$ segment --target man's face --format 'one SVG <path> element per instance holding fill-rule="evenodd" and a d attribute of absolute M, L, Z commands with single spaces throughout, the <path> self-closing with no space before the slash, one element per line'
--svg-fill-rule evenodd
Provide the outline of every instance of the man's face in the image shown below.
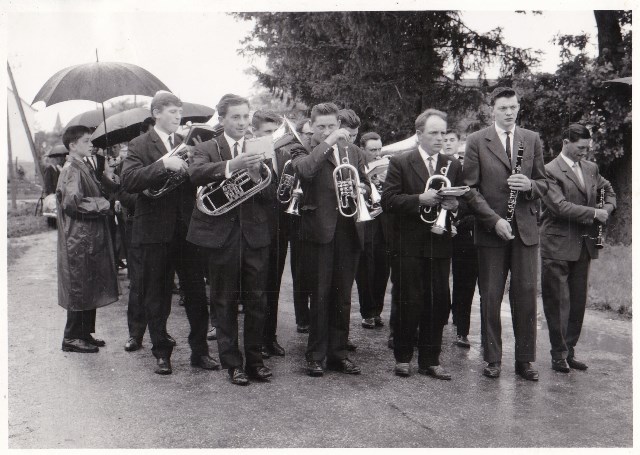
<path fill-rule="evenodd" d="M 324 139 L 325 138 L 328 137 L 332 132 L 338 129 L 340 125 L 338 119 L 336 115 L 322 115 L 316 117 L 311 126 L 315 134 L 316 133 L 320 133 Z"/>
<path fill-rule="evenodd" d="M 509 98 L 503 97 L 496 99 L 493 108 L 494 119 L 497 125 L 504 130 L 510 130 L 515 124 L 515 123 L 519 109 L 518 97 L 514 96 Z"/>
<path fill-rule="evenodd" d="M 446 133 L 447 125 L 446 121 L 439 117 L 434 115 L 430 115 L 425 122 L 424 131 L 417 130 L 417 135 L 419 143 L 428 155 L 432 155 L 441 152 L 443 145 L 443 139 Z"/>
<path fill-rule="evenodd" d="M 273 134 L 277 129 L 280 126 L 276 123 L 272 122 L 263 122 L 259 128 L 253 130 L 253 134 L 257 137 L 261 137 Z"/>
<path fill-rule="evenodd" d="M 314 132 L 310 124 L 310 122 L 306 122 L 302 128 L 300 135 L 300 139 L 301 139 L 303 143 L 302 145 L 308 148 L 310 147 L 311 137 L 313 136 Z"/>
<path fill-rule="evenodd" d="M 353 144 L 355 141 L 357 137 L 359 129 L 357 128 L 350 128 L 346 126 L 342 127 L 347 131 L 349 132 L 349 142 Z"/>
<path fill-rule="evenodd" d="M 458 152 L 459 144 L 459 139 L 455 133 L 450 133 L 445 135 L 443 139 L 443 150 L 446 155 L 450 156 L 454 156 Z"/>
<path fill-rule="evenodd" d="M 368 154 L 376 159 L 379 159 L 381 154 L 382 144 L 382 140 L 373 139 L 372 140 L 368 140 L 365 144 L 364 148 L 365 150 Z"/>
<path fill-rule="evenodd" d="M 90 156 L 92 154 L 93 146 L 90 140 L 90 134 L 86 133 L 74 143 L 75 142 L 69 143 L 70 152 L 76 154 L 82 158 Z"/>
<path fill-rule="evenodd" d="M 563 153 L 570 159 L 575 162 L 579 162 L 588 155 L 591 139 L 580 139 L 575 142 L 571 142 L 567 139 L 563 139 Z"/>
<path fill-rule="evenodd" d="M 226 115 L 219 117 L 219 121 L 224 128 L 224 132 L 229 136 L 237 140 L 241 139 L 247 132 L 249 125 L 250 110 L 248 104 L 241 104 L 239 105 L 229 106 Z"/>
<path fill-rule="evenodd" d="M 182 118 L 182 108 L 174 105 L 167 105 L 169 106 L 164 106 L 159 109 L 154 109 L 154 113 L 156 124 L 158 128 L 168 134 L 174 133 L 180 125 L 180 122 Z"/>

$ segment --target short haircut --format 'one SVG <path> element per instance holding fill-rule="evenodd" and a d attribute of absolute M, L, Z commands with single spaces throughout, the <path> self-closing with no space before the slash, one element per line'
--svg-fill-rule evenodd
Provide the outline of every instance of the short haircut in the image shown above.
<path fill-rule="evenodd" d="M 339 113 L 339 109 L 337 105 L 333 103 L 320 103 L 312 107 L 311 114 L 311 123 L 315 122 L 315 121 L 318 116 L 333 115 L 338 119 Z"/>
<path fill-rule="evenodd" d="M 86 134 L 92 135 L 92 130 L 88 127 L 81 125 L 75 125 L 67 128 L 63 134 L 62 140 L 64 145 L 67 150 L 70 150 L 70 144 L 75 143 Z"/>
<path fill-rule="evenodd" d="M 460 140 L 460 136 L 457 130 L 453 129 L 448 129 L 445 134 L 447 135 L 450 134 L 454 134 L 458 140 Z"/>
<path fill-rule="evenodd" d="M 340 121 L 342 127 L 346 127 L 352 129 L 356 129 L 360 127 L 361 123 L 360 119 L 356 113 L 351 109 L 341 109 L 338 114 L 338 118 Z"/>
<path fill-rule="evenodd" d="M 277 115 L 275 112 L 268 110 L 259 110 L 254 113 L 252 120 L 252 125 L 254 129 L 258 129 L 265 123 L 274 123 L 278 125 L 282 122 L 281 116 Z"/>
<path fill-rule="evenodd" d="M 424 128 L 426 122 L 429 117 L 435 116 L 440 118 L 446 122 L 447 120 L 447 114 L 442 111 L 431 108 L 427 109 L 418 116 L 415 121 L 415 129 L 422 132 Z"/>
<path fill-rule="evenodd" d="M 578 123 L 571 124 L 563 131 L 562 136 L 563 139 L 567 139 L 571 142 L 576 142 L 581 139 L 590 139 L 591 137 L 590 131 L 583 125 Z"/>
<path fill-rule="evenodd" d="M 295 126 L 296 132 L 301 133 L 305 125 L 311 122 L 310 118 L 305 117 L 298 121 Z"/>
<path fill-rule="evenodd" d="M 361 136 L 360 142 L 360 146 L 364 148 L 365 147 L 367 142 L 371 140 L 381 140 L 381 138 L 379 134 L 375 132 L 367 132 Z"/>
<path fill-rule="evenodd" d="M 150 126 L 154 126 L 155 124 L 155 119 L 152 117 L 148 117 L 142 122 L 141 127 L 141 133 L 146 133 L 149 129 Z"/>
<path fill-rule="evenodd" d="M 151 116 L 153 117 L 154 110 L 162 111 L 165 107 L 173 105 L 173 106 L 182 107 L 183 103 L 177 96 L 169 92 L 161 90 L 161 91 L 156 92 L 151 102 L 150 107 Z"/>
<path fill-rule="evenodd" d="M 229 107 L 234 106 L 246 104 L 250 108 L 250 103 L 248 99 L 234 94 L 225 94 L 218 103 L 216 107 L 219 116 L 226 117 Z"/>
<path fill-rule="evenodd" d="M 490 105 L 493 106 L 498 98 L 510 98 L 515 96 L 518 97 L 517 93 L 514 88 L 509 87 L 499 86 L 493 90 L 490 96 Z"/>

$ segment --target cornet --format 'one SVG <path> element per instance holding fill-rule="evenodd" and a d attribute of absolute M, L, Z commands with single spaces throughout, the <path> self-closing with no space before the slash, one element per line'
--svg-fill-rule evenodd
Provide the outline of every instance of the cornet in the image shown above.
<path fill-rule="evenodd" d="M 422 221 L 432 226 L 430 231 L 434 234 L 441 235 L 448 231 L 446 224 L 448 214 L 447 210 L 440 208 L 436 210 L 434 207 L 426 207 L 422 206 L 420 212 L 420 217 Z M 442 175 L 436 174 L 432 175 L 427 181 L 425 191 L 434 187 L 435 182 L 442 181 L 442 187 L 447 188 L 451 187 L 451 182 L 446 176 L 450 166 L 451 162 L 450 160 L 445 168 L 444 166 L 441 170 Z M 453 237 L 457 233 L 452 225 L 451 233 Z"/>
<path fill-rule="evenodd" d="M 342 162 L 333 171 L 334 184 L 337 199 L 338 209 L 341 215 L 345 217 L 356 217 L 356 222 L 363 222 L 373 220 L 367 209 L 364 197 L 360 190 L 360 180 L 358 171 L 349 161 L 347 148 L 345 146 L 345 157 L 340 161 L 338 160 L 339 156 L 339 147 L 336 156 L 336 163 Z M 346 171 L 347 176 L 344 175 Z"/>
<path fill-rule="evenodd" d="M 296 177 L 295 173 L 293 169 L 292 160 L 288 160 L 285 164 L 280 179 L 278 186 L 276 195 L 279 202 L 283 204 L 287 204 L 292 200 L 294 189 L 296 182 Z"/>

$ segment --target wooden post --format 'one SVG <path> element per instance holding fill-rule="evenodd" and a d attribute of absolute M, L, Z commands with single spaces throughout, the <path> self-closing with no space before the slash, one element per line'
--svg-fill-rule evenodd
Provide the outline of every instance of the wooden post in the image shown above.
<path fill-rule="evenodd" d="M 13 165 L 10 130 L 9 121 L 9 115 L 7 115 L 7 128 L 8 150 L 8 166 L 10 182 L 11 202 L 11 208 L 15 211 L 17 208 L 17 204 L 16 197 L 17 191 L 14 170 Z"/>

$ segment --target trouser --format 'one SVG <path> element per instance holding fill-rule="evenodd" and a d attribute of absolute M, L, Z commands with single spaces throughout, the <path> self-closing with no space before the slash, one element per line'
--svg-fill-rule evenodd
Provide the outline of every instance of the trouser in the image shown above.
<path fill-rule="evenodd" d="M 127 319 L 129 334 L 131 338 L 142 339 L 146 330 L 147 324 L 144 305 L 140 297 L 139 282 L 139 276 L 142 265 L 141 250 L 139 245 L 135 246 L 131 244 L 132 221 L 127 220 L 125 231 L 125 240 L 127 256 L 127 266 L 130 283 L 127 310 Z"/>
<path fill-rule="evenodd" d="M 67 310 L 67 319 L 64 331 L 64 338 L 71 339 L 85 339 L 95 332 L 96 309 L 90 309 L 92 310 L 76 311 Z"/>
<path fill-rule="evenodd" d="M 477 252 L 473 242 L 473 236 L 468 232 L 458 232 L 457 236 L 453 238 L 452 273 L 453 280 L 452 301 L 452 316 L 457 329 L 457 335 L 466 337 L 469 333 L 471 310 L 474 295 L 478 276 L 478 263 Z"/>
<path fill-rule="evenodd" d="M 304 242 L 300 240 L 299 232 L 300 224 L 300 217 L 295 217 L 291 224 L 292 230 L 290 237 L 290 244 L 291 250 L 290 263 L 293 285 L 293 299 L 296 324 L 300 326 L 305 326 L 309 325 L 310 318 L 309 313 L 310 291 L 308 280 L 309 278 L 306 272 L 304 261 L 307 257 L 304 253 Z"/>
<path fill-rule="evenodd" d="M 361 253 L 355 280 L 357 285 L 360 307 L 360 313 L 363 319 L 378 317 L 382 314 L 386 289 L 390 273 L 390 267 L 386 252 L 384 237 L 382 233 L 382 227 L 377 228 L 372 241 L 365 243 L 364 249 Z M 375 219 L 371 223 L 379 222 L 379 220 Z"/>
<path fill-rule="evenodd" d="M 224 247 L 219 249 L 206 249 L 211 287 L 211 304 L 215 309 L 218 321 L 217 330 L 217 340 L 220 359 L 223 368 L 243 368 L 243 357 L 239 349 L 238 334 L 238 302 L 242 303 L 244 308 L 244 348 L 246 360 L 246 367 L 258 367 L 263 365 L 261 350 L 265 316 L 266 296 L 264 291 L 269 255 L 269 247 L 251 248 L 244 238 L 241 229 L 234 229 Z"/>
<path fill-rule="evenodd" d="M 278 225 L 277 232 L 269 246 L 269 251 L 268 268 L 266 284 L 266 300 L 265 319 L 263 335 L 263 340 L 264 344 L 269 344 L 276 340 L 278 305 L 282 276 L 284 269 L 288 247 L 289 230 L 283 222 Z M 278 214 L 282 217 L 284 215 Z"/>
<path fill-rule="evenodd" d="M 541 285 L 544 311 L 549 331 L 552 359 L 565 359 L 573 356 L 575 347 L 580 336 L 586 305 L 588 286 L 588 278 L 591 259 L 586 247 L 583 243 L 581 254 L 577 261 L 566 261 L 547 258 L 542 258 Z"/>
<path fill-rule="evenodd" d="M 511 271 L 509 297 L 515 341 L 515 360 L 522 362 L 535 362 L 536 338 L 536 304 L 538 245 L 527 246 L 522 243 L 515 229 L 516 237 L 505 246 L 495 247 L 478 246 L 479 288 L 481 299 L 481 333 L 484 349 L 484 360 L 489 363 L 501 361 L 502 355 L 501 322 L 500 314 L 507 274 Z"/>
<path fill-rule="evenodd" d="M 413 356 L 416 329 L 418 329 L 418 363 L 420 368 L 439 365 L 439 357 L 441 350 L 443 328 L 447 321 L 449 310 L 449 280 L 450 258 L 400 257 L 392 257 L 392 268 L 391 277 L 393 285 L 392 292 L 392 300 L 396 306 L 396 316 L 394 320 L 394 355 L 396 362 L 409 363 Z"/>
<path fill-rule="evenodd" d="M 308 241 L 304 242 L 305 265 L 311 288 L 310 327 L 306 356 L 306 360 L 322 361 L 326 358 L 330 362 L 344 360 L 347 356 L 347 343 L 349 328 L 351 300 L 351 291 L 353 284 L 361 250 L 354 220 L 338 216 L 334 238 L 329 243 L 323 244 Z"/>
<path fill-rule="evenodd" d="M 166 329 L 168 317 L 171 309 L 171 304 L 174 270 L 178 272 L 180 279 L 180 286 L 185 296 L 185 309 L 190 326 L 188 339 L 193 358 L 209 354 L 206 339 L 209 318 L 204 284 L 198 248 L 186 240 L 183 235 L 177 233 L 170 243 L 141 244 L 142 268 L 138 278 L 150 335 L 153 346 L 152 353 L 157 358 L 166 358 L 171 356 L 173 345 L 168 339 Z"/>

